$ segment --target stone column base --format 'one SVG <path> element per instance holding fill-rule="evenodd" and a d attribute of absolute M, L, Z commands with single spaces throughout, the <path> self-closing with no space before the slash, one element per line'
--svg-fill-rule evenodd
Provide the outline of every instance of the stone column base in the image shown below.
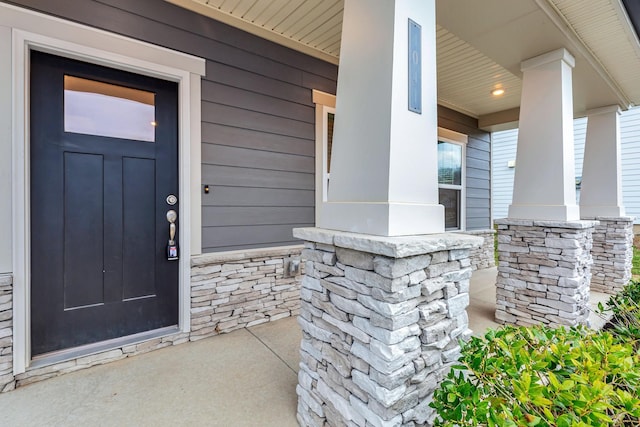
<path fill-rule="evenodd" d="M 631 279 L 631 275 L 633 252 L 633 224 L 635 217 L 598 217 L 594 219 L 600 222 L 593 234 L 593 244 L 592 253 L 593 259 L 591 285 L 591 289 L 600 292 L 611 294 L 617 294 Z"/>
<path fill-rule="evenodd" d="M 462 232 L 465 234 L 481 237 L 485 240 L 484 241 L 481 247 L 472 250 L 470 255 L 471 261 L 471 269 L 476 270 L 495 267 L 494 246 L 494 241 L 496 230 L 491 229 L 466 231 Z"/>
<path fill-rule="evenodd" d="M 459 340 L 469 337 L 466 308 L 469 302 L 470 250 L 483 242 L 481 238 L 452 233 L 447 234 L 401 237 L 383 237 L 313 228 L 294 229 L 294 236 L 307 241 L 302 256 L 306 261 L 301 293 L 301 309 L 299 320 L 303 333 L 298 387 L 298 422 L 304 427 L 341 426 L 405 426 L 430 425 L 436 414 L 429 406 L 433 392 L 460 354 Z"/>
<path fill-rule="evenodd" d="M 16 384 L 13 374 L 13 280 L 11 275 L 0 275 L 0 392 L 6 392 L 14 389 Z"/>
<path fill-rule="evenodd" d="M 545 221 L 510 219 L 502 219 L 494 221 L 498 226 L 498 242 L 499 259 L 496 295 L 496 322 L 527 326 L 541 323 L 551 326 L 575 326 L 579 324 L 587 324 L 588 318 L 589 284 L 591 276 L 590 268 L 593 262 L 591 254 L 592 237 L 597 221 Z"/>

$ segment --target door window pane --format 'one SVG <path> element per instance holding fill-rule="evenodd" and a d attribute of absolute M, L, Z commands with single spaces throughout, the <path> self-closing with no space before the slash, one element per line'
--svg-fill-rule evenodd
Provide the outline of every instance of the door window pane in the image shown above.
<path fill-rule="evenodd" d="M 439 141 L 438 144 L 438 184 L 461 185 L 462 183 L 462 145 Z"/>
<path fill-rule="evenodd" d="M 439 188 L 439 203 L 443 205 L 445 209 L 445 230 L 460 229 L 460 198 L 461 192 L 460 190 Z"/>
<path fill-rule="evenodd" d="M 155 142 L 155 93 L 82 78 L 64 75 L 64 128 L 65 132 L 102 136 L 150 142 Z"/>

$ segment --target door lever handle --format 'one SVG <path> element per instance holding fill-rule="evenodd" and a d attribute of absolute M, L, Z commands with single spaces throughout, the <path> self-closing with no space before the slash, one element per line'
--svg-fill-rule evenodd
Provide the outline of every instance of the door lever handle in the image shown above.
<path fill-rule="evenodd" d="M 178 253 L 177 246 L 175 240 L 176 230 L 176 226 L 175 222 L 177 219 L 177 212 L 174 210 L 169 210 L 166 214 L 167 221 L 169 222 L 169 240 L 167 250 L 167 256 L 169 260 L 174 260 L 178 259 Z"/>
<path fill-rule="evenodd" d="M 176 229 L 176 225 L 175 222 L 177 219 L 177 214 L 175 210 L 168 210 L 166 216 L 167 220 L 170 224 L 170 229 L 169 233 L 170 235 L 170 240 L 173 241 L 175 240 Z"/>

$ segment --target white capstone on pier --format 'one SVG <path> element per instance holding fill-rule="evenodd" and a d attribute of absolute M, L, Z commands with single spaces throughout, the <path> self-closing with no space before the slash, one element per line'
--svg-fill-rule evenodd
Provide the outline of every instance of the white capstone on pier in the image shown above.
<path fill-rule="evenodd" d="M 435 413 L 429 406 L 432 394 L 460 354 L 460 341 L 470 335 L 466 310 L 469 303 L 470 251 L 482 245 L 482 238 L 453 233 L 402 237 L 384 237 L 312 228 L 294 229 L 294 236 L 306 241 L 302 257 L 306 262 L 301 292 L 301 308 L 299 320 L 303 333 L 298 387 L 298 422 L 305 427 L 326 426 L 416 426 L 431 425 Z"/>
<path fill-rule="evenodd" d="M 591 290 L 611 294 L 617 294 L 631 279 L 631 275 L 633 252 L 633 224 L 635 217 L 597 217 L 598 223 L 593 234 L 593 242 L 592 255 L 593 259 L 591 283 Z"/>
<path fill-rule="evenodd" d="M 496 322 L 528 326 L 541 323 L 551 326 L 574 326 L 587 323 L 592 260 L 591 252 L 593 240 L 593 233 L 598 221 L 545 221 L 506 219 L 495 220 L 498 230 L 498 241 L 499 259 L 496 295 Z"/>

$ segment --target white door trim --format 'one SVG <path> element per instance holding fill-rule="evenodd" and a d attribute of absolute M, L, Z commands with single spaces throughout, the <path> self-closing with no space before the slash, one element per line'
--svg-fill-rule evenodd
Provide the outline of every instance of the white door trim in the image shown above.
<path fill-rule="evenodd" d="M 12 124 L 12 178 L 13 278 L 14 340 L 13 367 L 14 375 L 24 372 L 31 361 L 29 337 L 30 333 L 30 243 L 29 216 L 30 212 L 29 151 L 29 51 L 34 49 L 72 58 L 178 82 L 179 86 L 179 184 L 181 201 L 179 212 L 182 230 L 179 243 L 181 248 L 179 287 L 179 327 L 184 333 L 190 330 L 190 255 L 201 253 L 200 184 L 200 100 L 201 94 L 200 77 L 205 74 L 205 60 L 85 26 L 5 4 L 0 4 L 0 25 L 12 28 L 12 59 L 9 64 L 0 61 L 0 75 L 12 75 L 12 99 L 0 100 L 0 111 L 13 111 Z"/>

